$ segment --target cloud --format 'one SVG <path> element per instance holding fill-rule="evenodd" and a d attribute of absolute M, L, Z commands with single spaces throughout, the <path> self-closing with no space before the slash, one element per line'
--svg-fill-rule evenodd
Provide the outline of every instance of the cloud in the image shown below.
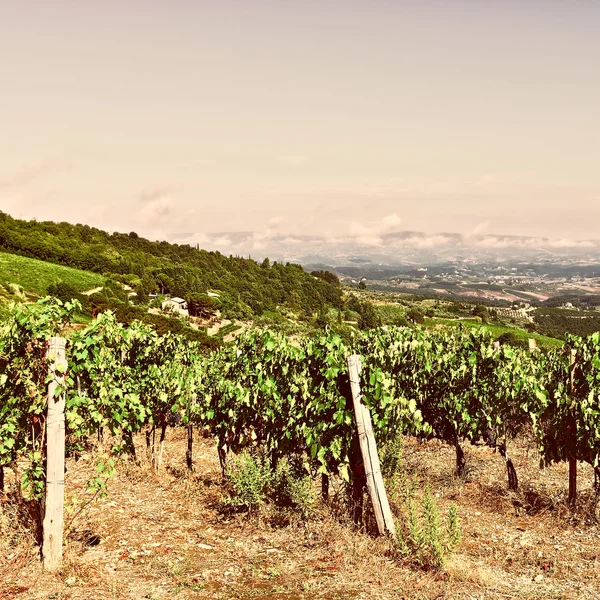
<path fill-rule="evenodd" d="M 395 241 L 392 241 L 391 245 L 395 247 L 421 249 L 428 249 L 447 245 L 453 241 L 453 237 L 442 235 L 413 235 L 406 238 Z"/>
<path fill-rule="evenodd" d="M 268 229 L 270 230 L 275 229 L 281 225 L 284 221 L 283 217 L 279 216 L 276 216 L 271 218 L 268 222 Z"/>
<path fill-rule="evenodd" d="M 66 161 L 54 160 L 48 160 L 24 167 L 11 175 L 6 177 L 0 178 L 0 189 L 18 188 L 22 187 L 47 175 L 57 172 L 68 170 L 72 165 Z"/>
<path fill-rule="evenodd" d="M 549 242 L 548 246 L 552 248 L 592 248 L 598 245 L 593 242 L 588 240 L 576 240 L 560 239 L 558 240 L 554 240 Z"/>
<path fill-rule="evenodd" d="M 385 216 L 381 220 L 366 225 L 358 222 L 352 222 L 348 223 L 348 235 L 356 244 L 367 246 L 380 246 L 384 244 L 383 236 L 397 230 L 402 221 L 396 213 Z"/>
<path fill-rule="evenodd" d="M 402 221 L 398 215 L 394 213 L 385 217 L 381 221 L 380 226 L 383 232 L 393 231 L 398 228 Z"/>
<path fill-rule="evenodd" d="M 547 238 L 487 235 L 471 241 L 467 240 L 465 245 L 471 245 L 479 248 L 498 249 L 517 248 L 539 249 L 550 248 L 554 249 L 581 248 L 594 248 L 599 246 L 598 242 L 594 242 L 589 240 L 577 240 L 561 239 L 551 240 Z"/>
<path fill-rule="evenodd" d="M 488 230 L 490 226 L 490 221 L 485 221 L 478 224 L 471 230 L 466 233 L 464 237 L 468 239 L 481 236 L 485 234 Z"/>
<path fill-rule="evenodd" d="M 141 212 L 142 217 L 147 221 L 154 222 L 162 220 L 171 214 L 176 205 L 175 201 L 171 195 L 171 189 L 169 186 L 159 185 L 144 191 L 140 195 L 140 201 L 143 205 Z"/>
<path fill-rule="evenodd" d="M 290 226 L 289 219 L 285 220 L 278 215 L 265 219 L 265 229 L 258 231 L 223 231 L 219 233 L 208 233 L 180 234 L 179 238 L 205 248 L 233 254 L 299 260 L 308 256 L 330 257 L 351 256 L 389 256 L 396 260 L 419 252 L 444 253 L 459 251 L 466 255 L 477 249 L 491 253 L 497 252 L 499 257 L 507 251 L 517 255 L 522 251 L 542 252 L 553 251 L 559 253 L 563 250 L 573 252 L 600 249 L 600 241 L 561 239 L 490 234 L 486 233 L 490 225 L 490 221 L 483 221 L 464 233 L 434 233 L 400 230 L 403 222 L 398 214 L 392 213 L 371 221 L 330 222 L 332 232 L 318 235 L 301 235 Z M 158 188 L 147 193 L 145 199 L 148 206 L 162 210 L 162 205 L 156 205 L 158 201 L 163 201 L 167 192 L 164 188 Z"/>
<path fill-rule="evenodd" d="M 280 216 L 274 216 L 268 220 L 267 227 L 264 231 L 252 233 L 251 236 L 251 248 L 254 250 L 263 250 L 269 247 L 269 243 L 277 238 L 281 237 L 281 233 L 279 231 L 280 226 L 284 223 L 284 218 Z"/>

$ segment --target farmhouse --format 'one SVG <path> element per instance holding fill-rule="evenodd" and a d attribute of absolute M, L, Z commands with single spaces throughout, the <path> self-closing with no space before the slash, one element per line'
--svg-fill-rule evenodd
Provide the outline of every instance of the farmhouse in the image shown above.
<path fill-rule="evenodd" d="M 187 316 L 189 315 L 187 302 L 183 299 L 178 297 L 169 298 L 163 302 L 161 306 L 163 310 L 165 310 L 180 314 L 181 315 Z"/>

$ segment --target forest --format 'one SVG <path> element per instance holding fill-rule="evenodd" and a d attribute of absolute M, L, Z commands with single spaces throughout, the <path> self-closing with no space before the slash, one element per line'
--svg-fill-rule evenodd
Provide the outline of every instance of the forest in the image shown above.
<path fill-rule="evenodd" d="M 87 225 L 19 220 L 0 212 L 0 248 L 10 252 L 54 263 L 115 277 L 133 288 L 140 300 L 153 293 L 184 297 L 213 290 L 219 292 L 219 306 L 234 318 L 248 318 L 284 306 L 301 315 L 311 315 L 329 306 L 340 306 L 341 288 L 335 275 L 318 271 L 314 277 L 297 264 L 270 262 L 267 258 L 260 264 L 252 259 L 225 255 L 199 249 L 192 246 L 147 240 L 135 233 L 109 233 Z"/>

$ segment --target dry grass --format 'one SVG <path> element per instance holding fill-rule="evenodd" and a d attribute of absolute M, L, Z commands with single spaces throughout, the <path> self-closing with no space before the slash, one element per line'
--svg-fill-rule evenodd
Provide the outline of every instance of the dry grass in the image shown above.
<path fill-rule="evenodd" d="M 467 454 L 472 470 L 465 481 L 452 476 L 453 450 L 434 441 L 420 446 L 407 439 L 404 452 L 407 473 L 422 487 L 428 482 L 442 510 L 456 503 L 464 532 L 459 548 L 442 573 L 422 572 L 395 561 L 386 540 L 376 539 L 358 530 L 328 507 L 321 507 L 313 520 L 284 519 L 267 509 L 258 520 L 221 511 L 222 483 L 217 455 L 210 440 L 196 442 L 195 473 L 189 477 L 184 468 L 185 444 L 183 431 L 169 431 L 165 452 L 165 470 L 158 475 L 146 464 L 138 466 L 124 460 L 117 465 L 117 475 L 110 481 L 108 497 L 89 506 L 75 521 L 67 540 L 63 571 L 55 576 L 41 572 L 34 539 L 18 518 L 12 502 L 2 502 L 0 516 L 0 600 L 51 598 L 74 600 L 107 599 L 283 598 L 446 599 L 521 598 L 600 598 L 599 530 L 588 507 L 573 513 L 565 505 L 566 469 L 559 465 L 539 474 L 536 457 L 523 446 L 512 451 L 524 492 L 507 492 L 502 458 L 485 448 L 471 448 Z M 85 484 L 93 464 L 93 456 L 68 464 L 67 497 L 85 499 Z M 591 475 L 581 468 L 582 496 L 589 496 Z"/>

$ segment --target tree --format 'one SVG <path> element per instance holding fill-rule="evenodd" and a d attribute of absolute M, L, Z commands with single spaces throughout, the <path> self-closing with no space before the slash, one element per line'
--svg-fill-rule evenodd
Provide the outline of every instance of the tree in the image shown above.
<path fill-rule="evenodd" d="M 367 288 L 367 287 L 366 283 L 364 279 L 363 279 L 359 282 L 358 287 L 358 288 L 362 290 L 366 290 Z"/>
<path fill-rule="evenodd" d="M 358 326 L 361 330 L 365 330 L 374 328 L 380 326 L 381 322 L 380 318 L 374 306 L 369 302 L 362 303 L 360 315 L 358 322 Z"/>
<path fill-rule="evenodd" d="M 482 322 L 486 323 L 489 317 L 489 312 L 487 308 L 483 305 L 479 304 L 474 307 L 474 308 L 472 312 L 473 316 L 480 317 L 482 321 Z"/>
<path fill-rule="evenodd" d="M 58 283 L 49 285 L 47 289 L 48 295 L 55 297 L 64 302 L 68 302 L 73 299 L 77 299 L 83 304 L 87 304 L 87 297 L 83 296 L 75 287 L 68 283 L 64 282 L 58 282 Z"/>
<path fill-rule="evenodd" d="M 340 281 L 338 277 L 333 273 L 329 271 L 325 270 L 317 270 L 311 272 L 311 275 L 315 277 L 323 280 L 327 282 L 336 286 L 340 286 Z"/>
<path fill-rule="evenodd" d="M 219 307 L 219 303 L 209 296 L 202 294 L 188 294 L 185 299 L 188 305 L 188 310 L 190 315 L 193 316 L 208 318 L 215 314 Z"/>
<path fill-rule="evenodd" d="M 407 313 L 407 319 L 415 324 L 424 324 L 424 316 L 422 312 L 418 309 L 416 307 L 412 307 Z"/>

